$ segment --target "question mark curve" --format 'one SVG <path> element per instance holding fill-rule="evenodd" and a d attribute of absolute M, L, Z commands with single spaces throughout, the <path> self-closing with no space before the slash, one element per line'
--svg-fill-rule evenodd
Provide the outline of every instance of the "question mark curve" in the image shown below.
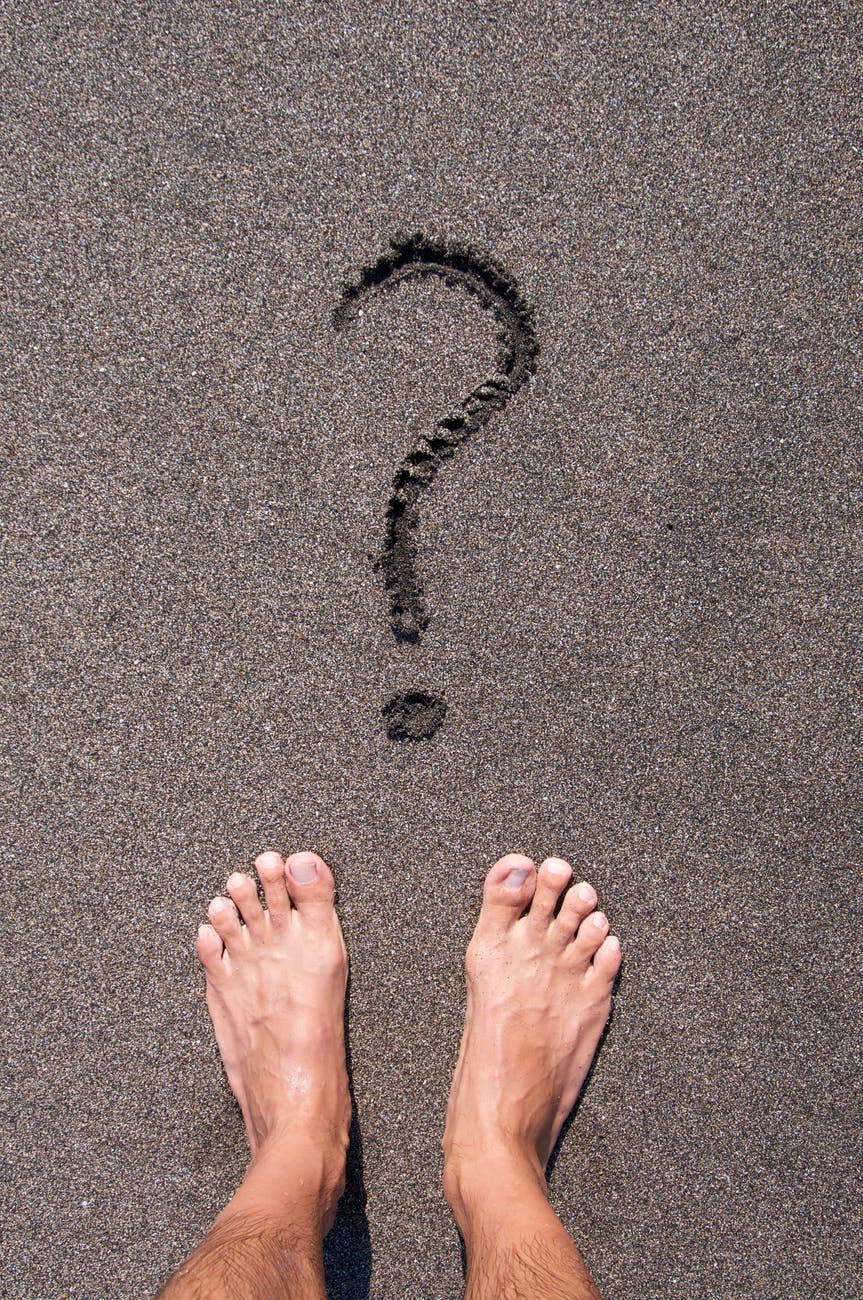
<path fill-rule="evenodd" d="M 513 278 L 497 260 L 469 245 L 431 238 L 418 232 L 393 236 L 389 250 L 363 269 L 356 280 L 345 285 L 333 314 L 333 326 L 339 331 L 356 319 L 364 298 L 383 292 L 411 277 L 440 276 L 447 285 L 464 287 L 494 314 L 500 326 L 494 372 L 436 424 L 432 435 L 420 435 L 396 471 L 387 508 L 384 546 L 375 566 L 383 571 L 390 604 L 390 624 L 397 640 L 416 644 L 429 622 L 418 572 L 415 537 L 420 494 L 431 485 L 442 463 L 453 455 L 456 449 L 503 408 L 535 370 L 540 349 L 533 324 L 533 314 Z M 396 695 L 383 709 L 391 739 L 423 739 L 435 733 L 447 711 L 445 701 L 422 690 Z"/>

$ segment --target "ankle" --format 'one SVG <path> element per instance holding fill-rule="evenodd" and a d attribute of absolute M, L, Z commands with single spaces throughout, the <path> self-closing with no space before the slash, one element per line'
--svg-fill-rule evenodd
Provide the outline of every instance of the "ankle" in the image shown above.
<path fill-rule="evenodd" d="M 475 1225 L 482 1219 L 504 1217 L 510 1210 L 538 1197 L 547 1204 L 547 1183 L 536 1153 L 513 1146 L 502 1146 L 471 1154 L 446 1152 L 443 1179 L 444 1196 L 466 1241 Z"/>
<path fill-rule="evenodd" d="M 337 1206 L 345 1187 L 346 1165 L 346 1144 L 321 1143 L 274 1130 L 252 1156 L 242 1187 L 235 1195 L 233 1203 L 240 1199 L 256 1207 L 269 1216 L 278 1219 L 284 1216 L 295 1230 L 301 1225 L 305 1233 L 314 1237 L 324 1235 L 333 1222 Z"/>
<path fill-rule="evenodd" d="M 338 1176 L 344 1173 L 349 1137 L 347 1124 L 343 1130 L 335 1131 L 329 1126 L 316 1126 L 309 1124 L 299 1128 L 294 1122 L 271 1128 L 252 1152 L 252 1163 L 261 1159 L 278 1158 L 284 1166 L 298 1165 L 309 1166 L 321 1172 L 322 1176 Z"/>

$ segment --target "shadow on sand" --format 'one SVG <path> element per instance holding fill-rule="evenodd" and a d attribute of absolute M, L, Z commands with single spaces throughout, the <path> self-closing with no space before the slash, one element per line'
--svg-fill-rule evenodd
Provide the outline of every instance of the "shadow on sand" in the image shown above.
<path fill-rule="evenodd" d="M 333 1227 L 325 1239 L 323 1253 L 328 1300 L 367 1300 L 370 1291 L 371 1263 L 370 1237 L 366 1212 L 366 1195 L 363 1178 L 362 1137 L 358 1121 L 353 1089 L 349 1028 L 350 989 L 348 985 L 345 1010 L 345 1033 L 347 1066 L 353 1108 L 346 1173 L 346 1184 Z"/>

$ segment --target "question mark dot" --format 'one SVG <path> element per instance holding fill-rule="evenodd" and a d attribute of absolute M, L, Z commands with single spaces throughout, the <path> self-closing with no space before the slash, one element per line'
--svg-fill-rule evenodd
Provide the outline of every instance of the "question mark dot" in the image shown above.
<path fill-rule="evenodd" d="M 395 695 L 382 710 L 386 723 L 387 735 L 393 740 L 418 740 L 431 737 L 443 722 L 446 712 L 446 702 L 441 698 L 420 690 Z"/>

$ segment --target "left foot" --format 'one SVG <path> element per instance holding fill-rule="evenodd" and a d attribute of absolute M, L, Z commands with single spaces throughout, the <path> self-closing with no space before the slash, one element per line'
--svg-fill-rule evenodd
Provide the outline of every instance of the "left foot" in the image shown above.
<path fill-rule="evenodd" d="M 207 909 L 211 924 L 198 928 L 197 951 L 207 977 L 207 1002 L 228 1080 L 241 1107 L 253 1157 L 275 1152 L 297 1172 L 298 1181 L 309 1191 L 320 1186 L 326 1220 L 331 1222 L 343 1185 L 351 1107 L 345 1058 L 344 1009 L 348 967 L 347 951 L 334 905 L 334 880 L 328 866 L 313 853 L 297 853 L 285 861 L 275 852 L 265 852 L 255 862 L 267 905 L 262 909 L 254 881 L 244 873 L 232 873 L 227 882 L 228 897 L 214 898 Z"/>
<path fill-rule="evenodd" d="M 612 989 L 621 961 L 620 941 L 610 934 L 606 914 L 596 910 L 597 893 L 586 881 L 570 889 L 571 864 L 557 858 L 547 858 L 537 870 L 531 859 L 512 853 L 495 864 L 486 877 L 482 910 L 466 954 L 467 1004 L 465 1027 L 450 1097 L 443 1146 L 445 1154 L 445 1189 L 451 1204 L 460 1202 L 466 1179 L 486 1206 L 503 1177 L 519 1165 L 544 1187 L 544 1170 L 563 1124 L 580 1091 L 610 1012 Z"/>

